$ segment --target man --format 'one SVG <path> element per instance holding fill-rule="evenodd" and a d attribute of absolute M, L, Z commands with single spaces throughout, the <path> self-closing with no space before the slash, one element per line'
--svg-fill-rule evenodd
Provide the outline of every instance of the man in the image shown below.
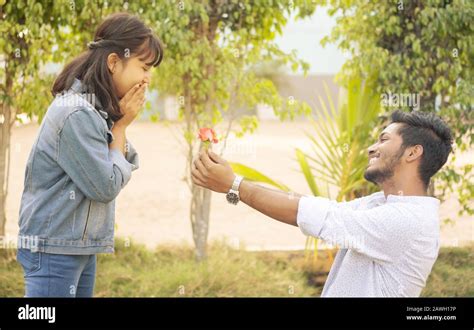
<path fill-rule="evenodd" d="M 227 193 L 228 202 L 235 204 L 240 200 L 251 207 L 272 218 L 291 225 L 299 226 L 303 233 L 337 244 L 341 247 L 335 259 L 322 293 L 323 297 L 350 297 L 419 296 L 438 254 L 439 246 L 439 200 L 427 195 L 427 188 L 431 178 L 446 162 L 451 149 L 452 139 L 450 130 L 442 120 L 434 115 L 417 111 L 409 113 L 395 111 L 391 116 L 391 123 L 382 131 L 377 142 L 368 148 L 369 162 L 364 175 L 365 179 L 378 185 L 382 191 L 348 202 L 338 203 L 325 198 L 289 194 L 255 185 L 234 174 L 228 162 L 212 152 L 202 152 L 194 162 L 192 173 L 194 183 L 217 192 Z"/>

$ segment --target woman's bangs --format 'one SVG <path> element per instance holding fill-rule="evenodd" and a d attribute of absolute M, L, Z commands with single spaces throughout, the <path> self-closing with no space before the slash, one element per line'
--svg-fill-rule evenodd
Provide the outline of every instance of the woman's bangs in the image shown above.
<path fill-rule="evenodd" d="M 149 66 L 157 67 L 161 63 L 163 56 L 163 48 L 160 41 L 154 36 L 152 36 L 148 39 L 148 43 L 145 42 L 143 46 L 139 49 L 138 54 L 138 58 L 143 61 Z"/>

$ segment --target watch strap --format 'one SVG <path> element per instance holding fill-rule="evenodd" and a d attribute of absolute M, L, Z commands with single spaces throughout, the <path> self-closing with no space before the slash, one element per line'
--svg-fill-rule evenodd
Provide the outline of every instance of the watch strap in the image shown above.
<path fill-rule="evenodd" d="M 233 190 L 237 192 L 239 191 L 239 188 L 241 183 L 243 179 L 243 177 L 238 175 L 236 175 L 236 176 L 233 183 L 231 190 Z"/>

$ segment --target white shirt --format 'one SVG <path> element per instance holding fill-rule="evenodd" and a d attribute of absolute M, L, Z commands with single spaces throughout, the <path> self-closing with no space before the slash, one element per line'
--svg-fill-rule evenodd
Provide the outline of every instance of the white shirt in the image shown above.
<path fill-rule="evenodd" d="M 322 293 L 321 297 L 418 297 L 426 283 L 427 278 L 438 255 L 439 247 L 439 220 L 438 211 L 440 202 L 437 198 L 418 196 L 403 196 L 389 195 L 385 198 L 383 191 L 351 201 L 339 203 L 325 198 L 305 196 L 300 199 L 297 218 L 298 225 L 304 234 L 320 238 L 341 247 L 333 263 Z"/>

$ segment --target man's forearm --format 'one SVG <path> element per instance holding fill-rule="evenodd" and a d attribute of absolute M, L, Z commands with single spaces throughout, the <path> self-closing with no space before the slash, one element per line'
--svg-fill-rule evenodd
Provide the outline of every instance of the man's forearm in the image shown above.
<path fill-rule="evenodd" d="M 297 216 L 299 201 L 301 195 L 272 190 L 261 186 L 256 185 L 243 179 L 239 189 L 240 197 L 241 201 L 260 212 L 276 220 L 292 225 L 297 226 Z"/>

